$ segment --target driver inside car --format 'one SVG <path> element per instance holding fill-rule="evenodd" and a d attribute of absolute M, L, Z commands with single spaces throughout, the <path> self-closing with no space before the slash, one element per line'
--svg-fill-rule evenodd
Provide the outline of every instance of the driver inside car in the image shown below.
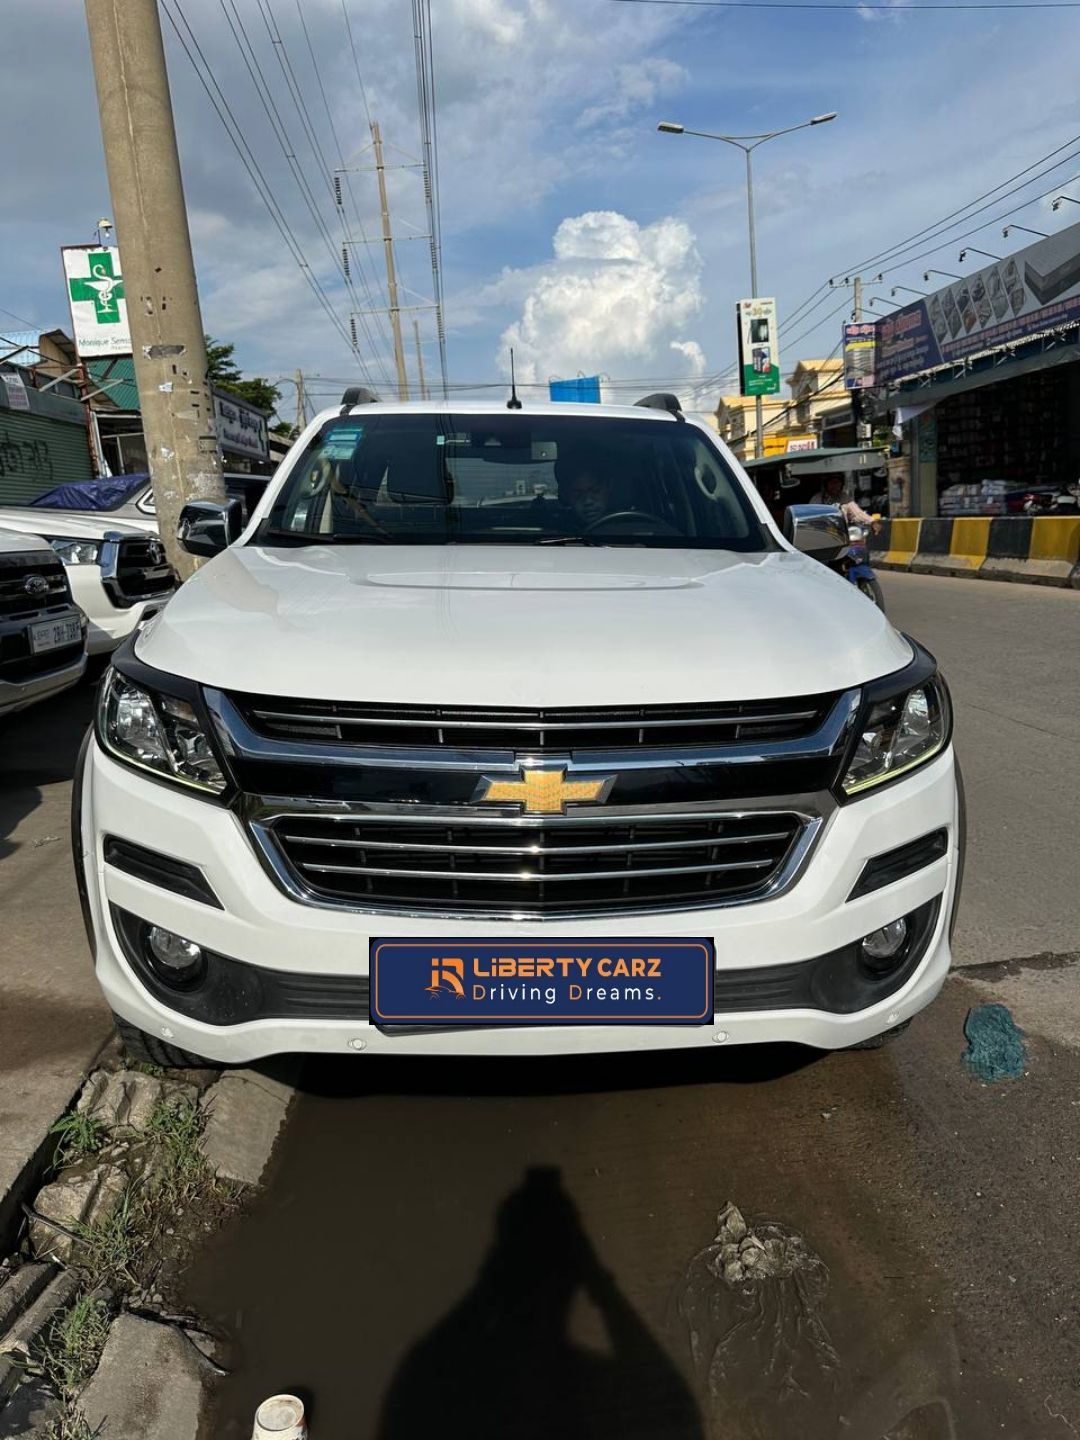
<path fill-rule="evenodd" d="M 592 526 L 609 514 L 627 508 L 626 501 L 618 496 L 616 482 L 608 467 L 592 457 L 580 456 L 569 456 L 556 461 L 556 476 L 560 501 L 573 511 L 584 527 Z"/>

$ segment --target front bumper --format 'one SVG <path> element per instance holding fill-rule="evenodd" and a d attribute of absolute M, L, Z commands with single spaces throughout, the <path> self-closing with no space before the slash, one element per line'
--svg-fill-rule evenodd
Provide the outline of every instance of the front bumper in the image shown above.
<path fill-rule="evenodd" d="M 87 662 L 86 631 L 84 626 L 84 641 L 82 649 L 75 659 L 68 659 L 52 668 L 21 680 L 0 680 L 0 717 L 12 714 L 69 689 L 80 681 L 85 671 Z M 46 619 L 65 619 L 71 611 L 55 616 L 47 616 Z M 19 625 L 10 628 L 24 628 L 21 621 Z"/>
<path fill-rule="evenodd" d="M 122 767 L 91 741 L 77 789 L 79 868 L 98 978 L 113 1009 L 132 1024 L 185 1050 L 226 1063 L 245 1063 L 279 1052 L 530 1055 L 678 1048 L 700 1045 L 791 1041 L 827 1049 L 850 1046 L 907 1020 L 937 996 L 950 966 L 949 931 L 960 875 L 962 818 L 952 748 L 915 774 L 830 814 L 801 879 L 783 895 L 729 908 L 565 921 L 484 923 L 314 908 L 289 897 L 270 879 L 237 815 Z M 860 1011 L 840 1014 L 811 1008 L 718 1010 L 711 1024 L 699 1026 L 549 1026 L 388 1033 L 361 1019 L 338 1016 L 327 1006 L 317 1015 L 214 1026 L 188 1017 L 149 993 L 128 961 L 114 924 L 113 907 L 184 935 L 211 951 L 282 976 L 366 977 L 371 938 L 442 938 L 709 937 L 715 942 L 718 970 L 765 971 L 827 954 L 936 899 L 941 901 L 921 963 L 892 995 Z M 110 835 L 197 867 L 221 902 L 221 909 L 166 889 L 105 862 L 104 843 Z M 946 854 L 913 874 L 856 899 L 848 899 L 867 860 L 943 827 L 948 833 Z"/>
<path fill-rule="evenodd" d="M 88 616 L 88 651 L 90 655 L 110 654 L 146 619 L 164 607 L 173 593 L 171 589 L 121 607 L 114 604 L 103 583 L 101 567 L 97 565 L 72 565 L 66 571 L 75 602 Z"/>

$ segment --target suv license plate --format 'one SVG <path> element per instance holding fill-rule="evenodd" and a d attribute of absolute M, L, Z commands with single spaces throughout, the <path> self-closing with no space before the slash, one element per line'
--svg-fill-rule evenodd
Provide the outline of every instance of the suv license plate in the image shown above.
<path fill-rule="evenodd" d="M 55 620 L 42 622 L 30 626 L 28 630 L 31 653 L 36 654 L 80 643 L 82 635 L 81 621 L 76 615 Z"/>
<path fill-rule="evenodd" d="M 371 1016 L 373 1024 L 435 1026 L 619 1024 L 703 1025 L 712 1020 L 714 984 L 714 943 L 709 939 L 596 940 L 546 937 L 536 941 L 455 940 L 451 941 L 375 940 L 370 942 Z"/>

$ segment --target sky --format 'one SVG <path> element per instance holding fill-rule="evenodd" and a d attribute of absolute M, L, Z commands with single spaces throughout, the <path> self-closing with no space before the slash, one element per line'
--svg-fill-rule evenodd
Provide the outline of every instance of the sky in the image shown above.
<path fill-rule="evenodd" d="M 837 121 L 772 140 L 754 155 L 760 292 L 778 299 L 784 373 L 801 358 L 831 354 L 838 345 L 847 292 L 818 290 L 1060 147 L 1060 166 L 954 231 L 889 261 L 885 281 L 864 287 L 884 314 L 893 284 L 924 290 L 927 265 L 960 274 L 986 262 L 956 258 L 964 243 L 1001 255 L 1032 240 L 1021 232 L 1003 240 L 1001 213 L 1043 232 L 1080 219 L 1074 205 L 1052 214 L 1040 191 L 1080 193 L 1080 96 L 1075 83 L 1080 10 L 920 11 L 899 0 L 885 13 L 621 3 L 617 0 L 431 0 L 449 383 L 460 388 L 504 384 L 512 346 L 523 394 L 541 395 L 549 379 L 601 373 L 612 399 L 668 387 L 702 410 L 732 388 L 735 301 L 750 293 L 744 159 L 731 145 L 656 132 L 660 119 L 729 135 L 767 132 L 835 109 Z M 346 383 L 367 383 L 392 394 L 393 361 L 386 318 L 362 313 L 386 304 L 379 232 L 368 120 L 381 124 L 401 275 L 410 375 L 416 378 L 412 319 L 419 321 L 427 380 L 439 377 L 422 188 L 412 21 L 409 0 L 163 0 L 162 17 L 205 329 L 234 345 L 243 371 L 278 378 L 302 369 L 319 404 L 331 404 Z M 92 240 L 98 217 L 111 215 L 83 9 L 77 0 L 4 0 L 0 70 L 7 125 L 0 177 L 0 328 L 69 328 L 58 247 Z M 306 259 L 346 332 L 356 312 L 358 356 L 320 307 L 235 152 L 164 12 L 194 34 Z M 344 225 L 330 185 L 333 170 L 344 173 Z M 339 271 L 342 239 L 350 242 L 352 294 Z M 268 84 L 262 101 L 251 72 Z"/>

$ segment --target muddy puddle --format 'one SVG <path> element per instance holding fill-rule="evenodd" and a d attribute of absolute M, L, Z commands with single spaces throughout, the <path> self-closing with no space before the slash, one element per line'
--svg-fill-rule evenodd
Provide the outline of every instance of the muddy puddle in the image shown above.
<path fill-rule="evenodd" d="M 981 1436 L 1040 1437 L 1024 1398 L 981 1358 L 980 1342 L 950 1306 L 939 1262 L 943 1231 L 926 1225 L 926 1177 L 893 1060 L 879 1053 L 810 1059 L 803 1051 L 760 1050 L 740 1055 L 615 1058 L 583 1062 L 441 1062 L 310 1064 L 266 1193 L 242 1220 L 215 1237 L 186 1280 L 189 1303 L 237 1338 L 240 1368 L 222 1384 L 209 1432 L 218 1440 L 247 1440 L 256 1403 L 274 1391 L 293 1390 L 309 1405 L 312 1440 L 414 1440 L 420 1435 L 706 1440 L 978 1440 Z"/>

